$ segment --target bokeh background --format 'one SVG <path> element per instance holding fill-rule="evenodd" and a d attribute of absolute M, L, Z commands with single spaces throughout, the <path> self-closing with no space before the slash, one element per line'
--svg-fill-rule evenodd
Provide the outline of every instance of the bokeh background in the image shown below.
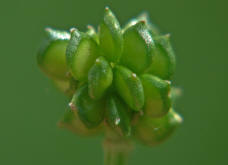
<path fill-rule="evenodd" d="M 36 65 L 36 52 L 44 36 L 44 28 L 48 26 L 65 29 L 75 26 L 81 30 L 85 30 L 87 24 L 98 25 L 103 15 L 104 8 L 107 4 L 116 14 L 122 25 L 130 18 L 137 15 L 142 11 L 148 11 L 154 23 L 158 25 L 163 31 L 171 33 L 173 45 L 177 55 L 177 68 L 174 83 L 183 89 L 183 96 L 179 101 L 177 111 L 183 115 L 184 123 L 166 143 L 153 148 L 146 147 L 138 144 L 131 156 L 130 165 L 145 165 L 149 164 L 160 165 L 228 165 L 228 107 L 227 94 L 228 72 L 227 68 L 228 54 L 228 1 L 223 0 L 96 0 L 6 0 L 0 0 L 0 109 L 0 165 L 98 165 L 103 164 L 101 137 L 91 138 L 83 138 L 76 136 L 70 132 L 57 128 L 56 123 L 62 117 L 67 102 L 66 98 L 55 89 Z"/>

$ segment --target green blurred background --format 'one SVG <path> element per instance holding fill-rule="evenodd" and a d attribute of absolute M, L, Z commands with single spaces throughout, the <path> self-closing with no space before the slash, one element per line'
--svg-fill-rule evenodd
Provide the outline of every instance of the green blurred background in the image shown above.
<path fill-rule="evenodd" d="M 67 102 L 66 98 L 55 89 L 36 65 L 36 52 L 44 36 L 44 28 L 48 26 L 65 29 L 75 26 L 81 30 L 85 30 L 87 24 L 98 25 L 103 15 L 104 6 L 108 5 L 116 14 L 122 24 L 142 11 L 148 11 L 153 21 L 165 32 L 171 32 L 172 42 L 177 55 L 177 69 L 174 83 L 183 89 L 183 96 L 179 102 L 177 110 L 184 116 L 184 123 L 167 142 L 157 147 L 149 148 L 138 144 L 131 156 L 130 165 L 145 165 L 149 164 L 158 165 L 223 165 L 228 164 L 228 127 L 227 88 L 227 77 L 228 45 L 228 1 L 222 0 L 107 0 L 40 0 L 35 1 L 29 0 L 12 1 L 0 0 L 0 7 L 0 84 L 0 165 L 7 165 L 81 165 L 101 165 L 103 161 L 101 144 L 102 137 L 90 138 L 83 138 L 76 136 L 70 132 L 57 128 L 56 123 L 62 116 Z"/>

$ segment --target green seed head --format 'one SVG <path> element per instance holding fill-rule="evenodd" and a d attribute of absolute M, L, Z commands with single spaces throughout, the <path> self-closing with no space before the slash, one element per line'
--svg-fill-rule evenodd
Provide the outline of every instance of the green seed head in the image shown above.
<path fill-rule="evenodd" d="M 38 53 L 38 63 L 41 69 L 50 78 L 57 88 L 68 96 L 71 100 L 64 117 L 60 122 L 59 125 L 79 134 L 89 136 L 105 131 L 115 133 L 115 137 L 129 138 L 136 139 L 147 145 L 152 146 L 160 143 L 170 135 L 181 122 L 181 117 L 173 110 L 174 102 L 179 94 L 177 88 L 173 88 L 171 83 L 176 64 L 174 52 L 170 43 L 169 35 L 163 35 L 150 21 L 148 15 L 144 13 L 131 20 L 122 29 L 117 18 L 109 8 L 105 8 L 104 16 L 98 28 L 98 33 L 90 24 L 86 32 L 82 32 L 73 27 L 69 32 L 55 30 L 46 28 L 47 38 L 45 43 Z"/>

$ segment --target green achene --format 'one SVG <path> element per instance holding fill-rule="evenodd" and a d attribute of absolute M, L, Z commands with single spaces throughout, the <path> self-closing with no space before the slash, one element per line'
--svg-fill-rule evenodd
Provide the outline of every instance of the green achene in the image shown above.
<path fill-rule="evenodd" d="M 145 21 L 141 21 L 126 29 L 126 30 L 123 35 L 124 41 L 124 45 L 123 54 L 121 58 L 121 63 L 129 68 L 133 71 L 137 73 L 141 73 L 151 65 L 154 48 L 154 42 L 152 37 L 147 28 L 146 29 Z"/>
<path fill-rule="evenodd" d="M 118 62 L 121 56 L 122 51 L 123 47 L 123 38 L 121 28 L 119 23 L 117 19 L 114 14 L 113 14 L 109 8 L 106 8 L 105 11 L 104 18 L 102 22 L 99 27 L 99 32 L 100 46 L 103 51 L 103 55 L 110 61 L 114 62 Z"/>
<path fill-rule="evenodd" d="M 100 133 L 101 133 L 102 129 L 103 129 L 102 125 L 99 126 L 95 128 L 87 128 L 84 124 L 80 119 L 78 114 L 77 111 L 72 111 L 70 107 L 68 107 L 62 119 L 62 120 L 59 121 L 58 125 L 62 128 L 66 128 L 71 131 L 81 136 L 89 136 L 96 135 Z"/>
<path fill-rule="evenodd" d="M 91 68 L 88 74 L 88 82 L 89 94 L 91 98 L 95 99 L 99 99 L 103 96 L 107 89 L 111 86 L 113 78 L 113 73 L 111 67 L 107 61 L 102 57 L 100 57 L 96 59 L 95 63 Z"/>
<path fill-rule="evenodd" d="M 145 96 L 145 100 L 144 111 L 148 116 L 153 117 L 161 117 L 165 115 L 169 110 L 171 106 L 170 89 L 170 83 L 171 82 L 165 81 L 155 76 L 147 74 L 145 74 L 141 76 L 141 80 L 143 85 Z"/>
<path fill-rule="evenodd" d="M 135 134 L 138 140 L 139 140 L 146 145 L 153 146 L 161 143 L 169 137 L 181 123 L 182 121 L 181 117 L 173 110 L 171 109 L 168 114 L 160 118 L 151 118 L 147 116 L 141 118 L 137 125 L 134 127 Z"/>
<path fill-rule="evenodd" d="M 114 84 L 117 91 L 120 96 L 130 107 L 132 109 L 136 111 L 140 111 L 144 104 L 144 93 L 142 84 L 139 78 L 136 74 L 132 72 L 128 69 L 122 66 L 117 66 L 114 71 Z"/>
<path fill-rule="evenodd" d="M 111 127 L 120 129 L 122 134 L 126 136 L 130 136 L 131 134 L 131 125 L 130 121 L 131 119 L 131 115 L 127 109 L 127 107 L 117 98 L 119 97 L 114 96 L 109 98 L 108 97 L 106 104 L 106 116 L 107 120 Z"/>
<path fill-rule="evenodd" d="M 160 36 L 156 38 L 155 39 L 156 50 L 155 51 L 151 66 L 147 69 L 147 72 L 151 74 L 155 75 L 163 79 L 167 80 L 171 80 L 173 76 L 175 70 L 176 62 L 175 55 L 169 40 L 170 35 L 163 35 L 165 36 Z"/>
<path fill-rule="evenodd" d="M 90 68 L 93 64 L 95 60 L 98 56 L 99 54 L 97 44 L 88 34 L 79 32 L 77 29 L 73 29 L 71 32 L 71 38 L 69 42 L 69 44 L 66 51 L 66 55 L 67 63 L 72 75 L 76 80 L 80 80 L 82 81 L 87 79 L 87 76 Z"/>
<path fill-rule="evenodd" d="M 69 32 L 56 30 L 47 27 L 46 32 L 48 37 L 40 49 L 37 56 L 38 63 L 40 67 L 50 78 L 59 79 L 66 79 L 66 74 L 68 70 L 67 68 L 66 61 L 65 52 L 69 42 L 70 36 Z"/>
<path fill-rule="evenodd" d="M 82 85 L 77 91 L 73 97 L 71 103 L 70 103 L 78 112 L 79 117 L 85 125 L 89 128 L 93 128 L 99 125 L 103 121 L 104 117 L 104 101 L 102 100 L 96 101 L 90 98 L 90 97 L 88 94 L 88 86 L 86 85 Z"/>

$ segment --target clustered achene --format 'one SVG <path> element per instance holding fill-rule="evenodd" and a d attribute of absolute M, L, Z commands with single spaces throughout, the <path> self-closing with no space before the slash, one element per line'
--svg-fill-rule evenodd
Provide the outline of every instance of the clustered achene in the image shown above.
<path fill-rule="evenodd" d="M 170 135 L 181 122 L 181 117 L 173 110 L 173 102 L 176 95 L 177 94 L 175 88 L 171 87 L 171 83 L 175 68 L 175 56 L 170 44 L 169 35 L 162 35 L 156 27 L 150 23 L 146 14 L 141 15 L 127 23 L 122 29 L 117 19 L 109 8 L 105 8 L 105 13 L 97 32 L 91 25 L 86 32 L 82 32 L 75 28 L 71 28 L 70 32 L 56 30 L 49 28 L 46 29 L 47 35 L 47 40 L 41 48 L 38 54 L 38 63 L 40 67 L 59 89 L 70 98 L 69 106 L 63 118 L 60 122 L 60 126 L 65 127 L 81 135 L 93 135 L 101 132 L 113 131 L 118 137 L 137 139 L 147 145 L 154 145 L 160 143 Z"/>

